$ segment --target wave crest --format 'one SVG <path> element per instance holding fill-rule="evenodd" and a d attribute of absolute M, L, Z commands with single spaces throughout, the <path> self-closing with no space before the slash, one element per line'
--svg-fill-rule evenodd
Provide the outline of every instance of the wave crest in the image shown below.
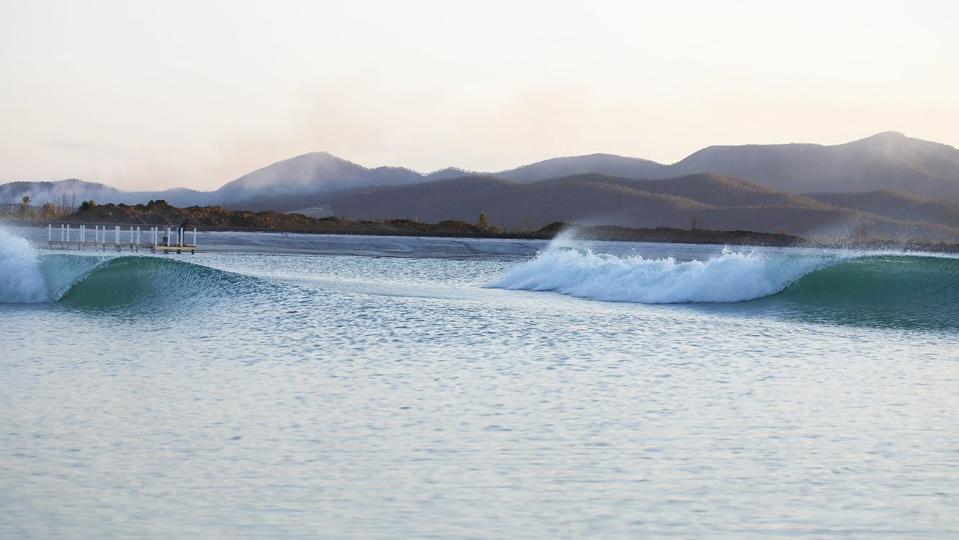
<path fill-rule="evenodd" d="M 641 256 L 621 257 L 568 248 L 554 248 L 543 251 L 530 261 L 519 266 L 490 286 L 513 290 L 551 291 L 587 299 L 653 304 L 709 302 L 739 302 L 768 296 L 781 291 L 802 276 L 841 261 L 838 256 L 794 256 L 770 257 L 754 252 L 724 251 L 721 255 L 705 260 L 678 261 L 673 258 L 649 259 Z"/>
<path fill-rule="evenodd" d="M 48 296 L 47 285 L 40 267 L 40 261 L 37 253 L 24 238 L 13 235 L 4 229 L 0 227 L 0 303 L 32 303 L 45 301 Z"/>
<path fill-rule="evenodd" d="M 177 303 L 181 305 L 223 296 L 229 296 L 252 287 L 260 280 L 170 258 L 137 255 L 97 256 L 70 254 L 55 254 L 41 255 L 24 239 L 0 228 L 0 303 L 13 304 L 46 303 L 60 302 L 71 306 L 96 308 L 122 305 L 147 304 L 154 307 L 160 304 Z"/>

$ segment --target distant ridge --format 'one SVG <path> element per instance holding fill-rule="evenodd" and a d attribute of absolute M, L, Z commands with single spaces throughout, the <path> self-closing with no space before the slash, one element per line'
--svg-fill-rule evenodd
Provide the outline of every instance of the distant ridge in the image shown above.
<path fill-rule="evenodd" d="M 848 192 L 894 190 L 930 198 L 959 200 L 959 150 L 947 145 L 911 138 L 896 132 L 885 132 L 860 140 L 833 146 L 810 144 L 715 146 L 706 148 L 665 169 L 659 177 L 705 172 L 711 172 L 744 178 L 774 190 L 797 193 L 820 192 Z"/>
<path fill-rule="evenodd" d="M 226 184 L 216 191 L 217 200 L 223 205 L 232 206 L 245 204 L 253 209 L 261 209 L 293 196 L 373 185 L 392 185 L 422 181 L 424 176 L 411 170 L 398 167 L 383 167 L 370 169 L 325 152 L 313 152 L 278 162 L 252 172 Z"/>
<path fill-rule="evenodd" d="M 63 199 L 71 200 L 76 197 L 80 200 L 95 195 L 102 199 L 110 199 L 124 196 L 123 192 L 103 184 L 83 181 L 76 179 L 68 179 L 57 181 L 40 181 L 28 182 L 22 181 L 12 182 L 0 185 L 0 203 L 18 204 L 24 196 L 29 196 L 38 204 L 45 202 L 59 203 Z"/>
<path fill-rule="evenodd" d="M 270 208 L 289 211 L 287 202 L 294 196 L 307 197 L 293 205 L 309 206 L 314 195 L 347 189 L 399 185 L 477 175 L 488 175 L 519 182 L 533 182 L 574 175 L 592 173 L 624 178 L 662 179 L 701 173 L 712 173 L 741 178 L 775 191 L 795 193 L 842 193 L 886 190 L 906 193 L 930 199 L 959 200 L 959 150 L 948 145 L 912 138 L 897 132 L 884 132 L 863 139 L 832 146 L 801 143 L 764 145 L 712 146 L 697 151 L 677 163 L 667 165 L 648 160 L 602 153 L 550 159 L 499 172 L 485 173 L 449 167 L 425 175 L 403 167 L 368 168 L 325 152 L 313 152 L 277 162 L 237 178 L 211 193 L 182 189 L 146 192 L 123 192 L 105 185 L 73 180 L 58 187 L 36 182 L 16 182 L 0 185 L 0 203 L 9 203 L 32 191 L 35 199 L 64 192 L 90 198 L 101 198 L 105 202 L 144 202 L 150 198 L 165 198 L 178 205 L 218 203 L 231 207 Z"/>
<path fill-rule="evenodd" d="M 603 153 L 550 159 L 495 173 L 478 173 L 452 167 L 425 174 L 401 167 L 369 168 L 322 151 L 304 154 L 255 170 L 209 193 L 182 189 L 148 192 L 124 192 L 102 184 L 72 180 L 56 182 L 16 182 L 0 185 L 0 203 L 17 204 L 23 195 L 30 195 L 35 204 L 64 197 L 130 204 L 161 198 L 177 206 L 216 204 L 235 209 L 288 211 L 303 210 L 315 216 L 328 212 L 354 217 L 420 217 L 474 219 L 476 210 L 490 212 L 490 219 L 506 226 L 589 218 L 604 219 L 627 226 L 683 226 L 693 210 L 713 220 L 712 227 L 749 223 L 758 230 L 805 232 L 815 223 L 894 222 L 900 231 L 912 226 L 948 228 L 935 234 L 951 235 L 959 192 L 959 150 L 951 146 L 912 138 L 897 132 L 886 132 L 840 145 L 796 144 L 709 146 L 672 165 Z"/>
<path fill-rule="evenodd" d="M 592 173 L 618 177 L 635 178 L 658 178 L 664 170 L 665 166 L 659 163 L 643 159 L 626 157 L 610 154 L 592 154 L 575 157 L 563 157 L 546 160 L 493 174 L 498 177 L 521 182 L 533 182 L 560 177 Z"/>
<path fill-rule="evenodd" d="M 537 229 L 555 221 L 593 225 L 609 225 L 638 228 L 663 227 L 776 232 L 812 236 L 834 236 L 871 235 L 898 239 L 959 240 L 959 204 L 937 202 L 885 192 L 803 195 L 778 192 L 735 178 L 713 174 L 697 174 L 668 179 L 644 180 L 589 174 L 525 183 L 520 183 L 489 176 L 475 176 L 395 187 L 329 193 L 323 202 L 335 215 L 350 219 L 370 219 L 399 218 L 433 221 L 444 219 L 475 220 L 480 213 L 486 213 L 490 222 L 508 228 Z"/>

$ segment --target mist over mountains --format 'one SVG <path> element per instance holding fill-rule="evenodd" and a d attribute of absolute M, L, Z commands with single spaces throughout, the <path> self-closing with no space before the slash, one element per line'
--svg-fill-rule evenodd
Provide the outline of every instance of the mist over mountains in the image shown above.
<path fill-rule="evenodd" d="M 176 206 L 220 205 L 233 209 L 301 211 L 315 215 L 332 214 L 349 218 L 413 218 L 429 221 L 445 219 L 475 219 L 479 212 L 487 212 L 491 222 L 507 227 L 538 227 L 554 221 L 587 222 L 632 226 L 662 226 L 685 227 L 693 223 L 716 229 L 741 229 L 802 234 L 867 227 L 876 233 L 953 239 L 959 237 L 959 149 L 890 132 L 839 145 L 795 144 L 725 146 L 708 146 L 673 164 L 607 154 L 555 158 L 499 172 L 475 173 L 451 167 L 427 175 L 402 167 L 369 168 L 320 151 L 290 158 L 253 171 L 211 192 L 178 189 L 150 192 L 124 192 L 105 185 L 74 180 L 55 182 L 14 182 L 0 185 L 0 203 L 15 203 L 28 193 L 36 204 L 68 198 L 132 204 L 161 198 Z"/>

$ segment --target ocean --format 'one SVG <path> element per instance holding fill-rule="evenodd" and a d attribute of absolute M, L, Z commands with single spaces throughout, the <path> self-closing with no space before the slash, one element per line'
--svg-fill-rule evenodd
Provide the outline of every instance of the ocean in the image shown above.
<path fill-rule="evenodd" d="M 253 233 L 200 233 L 200 253 L 190 256 L 46 251 L 46 230 L 6 227 L 0 238 L 0 538 L 412 538 L 859 537 L 956 538 L 959 534 L 959 259 L 945 255 L 632 243 L 368 237 Z"/>

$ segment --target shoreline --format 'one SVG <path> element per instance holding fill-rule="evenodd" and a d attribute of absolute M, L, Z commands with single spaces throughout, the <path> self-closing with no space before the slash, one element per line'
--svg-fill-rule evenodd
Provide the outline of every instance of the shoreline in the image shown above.
<path fill-rule="evenodd" d="M 748 246 L 817 248 L 830 249 L 911 250 L 935 253 L 959 253 L 959 244 L 914 240 L 901 240 L 863 236 L 852 238 L 806 238 L 779 232 L 775 233 L 741 230 L 713 230 L 697 228 L 681 229 L 672 227 L 639 228 L 611 225 L 587 225 L 555 222 L 534 230 L 509 230 L 485 223 L 485 216 L 476 224 L 453 219 L 430 223 L 405 218 L 355 220 L 333 217 L 318 218 L 296 213 L 284 213 L 268 210 L 259 212 L 228 209 L 216 206 L 177 208 L 161 200 L 144 205 L 104 204 L 86 203 L 70 214 L 6 218 L 12 224 L 41 227 L 61 225 L 153 226 L 176 228 L 182 224 L 187 228 L 208 232 L 257 232 L 342 235 L 525 240 L 551 240 L 565 231 L 573 231 L 570 236 L 578 240 Z"/>
<path fill-rule="evenodd" d="M 564 231 L 574 231 L 571 238 L 582 241 L 592 241 L 713 245 L 732 245 L 762 247 L 838 249 L 897 250 L 936 253 L 959 254 L 959 244 L 940 244 L 917 242 L 902 242 L 884 239 L 849 242 L 815 240 L 786 234 L 736 230 L 730 231 L 699 229 L 679 229 L 667 227 L 647 228 L 633 228 L 607 225 L 595 226 L 555 223 L 531 232 L 479 230 L 445 227 L 440 224 L 426 224 L 404 220 L 385 221 L 351 222 L 352 227 L 309 228 L 281 227 L 197 226 L 199 232 L 269 233 L 314 235 L 398 237 L 521 240 L 551 241 Z M 52 223 L 21 222 L 10 220 L 9 224 L 24 227 L 45 228 Z M 63 220 L 55 224 L 89 225 L 89 221 Z M 396 227 L 401 224 L 414 226 L 409 228 Z M 122 226 L 138 225 L 126 223 Z"/>

